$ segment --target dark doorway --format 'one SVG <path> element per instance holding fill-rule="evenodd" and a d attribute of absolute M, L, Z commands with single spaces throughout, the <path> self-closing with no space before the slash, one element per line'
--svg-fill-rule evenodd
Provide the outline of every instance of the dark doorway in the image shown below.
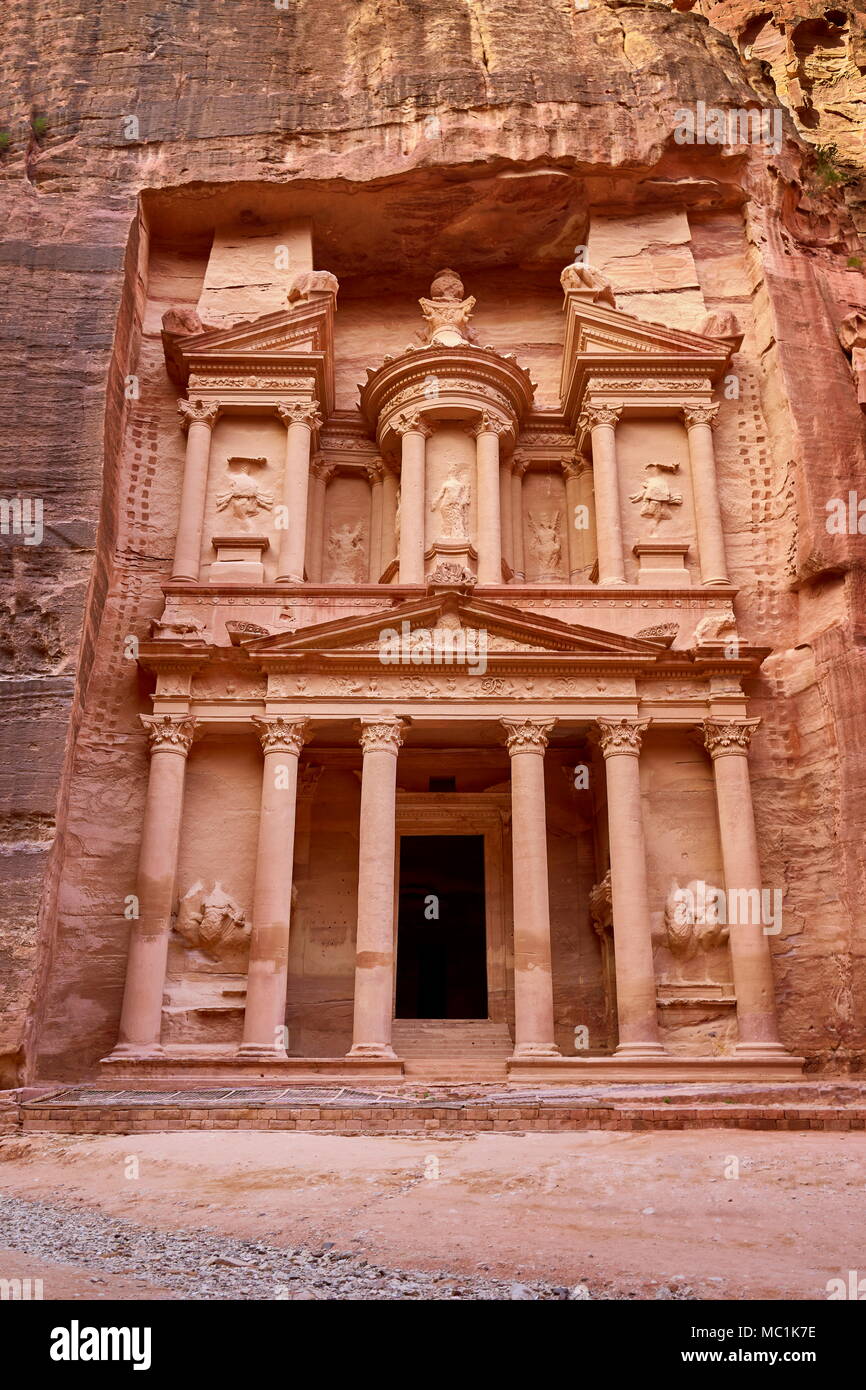
<path fill-rule="evenodd" d="M 488 1017 L 483 836 L 403 836 L 400 841 L 400 880 L 397 963 L 396 1017 L 403 1018 L 467 1019 Z"/>

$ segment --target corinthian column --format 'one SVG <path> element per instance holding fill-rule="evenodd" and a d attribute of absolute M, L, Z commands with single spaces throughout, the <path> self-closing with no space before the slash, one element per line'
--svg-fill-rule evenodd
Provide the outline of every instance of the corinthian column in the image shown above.
<path fill-rule="evenodd" d="M 283 526 L 279 549 L 277 583 L 302 583 L 304 577 L 310 459 L 312 432 L 322 424 L 316 403 L 279 405 L 276 412 L 287 427 L 287 440 L 283 487 Z"/>
<path fill-rule="evenodd" d="M 334 465 L 317 456 L 311 465 L 312 483 L 312 495 L 310 508 L 309 545 L 309 553 L 307 569 L 311 582 L 322 583 L 323 576 L 324 531 L 328 483 L 336 470 Z"/>
<path fill-rule="evenodd" d="M 139 914 L 132 927 L 118 1040 L 114 1056 L 149 1056 L 163 1051 L 160 1044 L 163 995 L 175 886 L 187 755 L 195 733 L 195 720 L 186 715 L 141 716 L 149 738 L 150 770 L 144 811 L 136 890 Z"/>
<path fill-rule="evenodd" d="M 241 1055 L 269 1059 L 286 1056 L 284 1037 L 298 770 L 299 757 L 309 729 L 308 720 L 276 716 L 252 719 L 259 732 L 264 756 L 252 926 L 249 954 L 245 1016 Z"/>
<path fill-rule="evenodd" d="M 198 582 L 208 478 L 212 429 L 221 409 L 220 403 L 182 400 L 177 407 L 187 434 L 187 440 L 179 516 L 171 578 Z"/>
<path fill-rule="evenodd" d="M 369 557 L 369 579 L 371 583 L 377 583 L 382 571 L 382 541 L 384 468 L 380 460 L 367 466 L 366 470 L 371 489 L 371 511 Z"/>
<path fill-rule="evenodd" d="M 748 752 L 752 735 L 759 719 L 731 721 L 704 721 L 703 728 L 706 746 L 713 761 L 714 776 L 726 893 L 730 951 L 737 1006 L 738 1034 L 737 1053 L 773 1058 L 786 1053 L 778 1037 L 771 952 L 762 917 L 761 874 L 748 765 Z"/>
<path fill-rule="evenodd" d="M 400 584 L 422 584 L 424 580 L 426 442 L 432 432 L 419 413 L 401 415 L 393 426 L 402 439 L 401 464 L 399 579 Z"/>
<path fill-rule="evenodd" d="M 657 1009 L 639 767 L 641 737 L 649 721 L 597 719 L 602 750 L 605 759 L 611 870 L 611 889 L 619 1042 L 614 1056 L 621 1058 L 657 1057 L 665 1052 L 658 1038 Z"/>
<path fill-rule="evenodd" d="M 700 405 L 683 408 L 687 428 L 702 584 L 729 583 L 719 500 L 712 432 L 719 409 L 719 405 Z"/>
<path fill-rule="evenodd" d="M 394 957 L 394 917 L 397 753 L 402 742 L 402 723 L 396 718 L 385 717 L 380 719 L 362 719 L 361 745 L 363 749 L 359 850 L 358 923 L 357 927 L 353 1043 L 349 1055 L 390 1059 L 395 1057 L 391 1043 L 393 1011 Z"/>
<path fill-rule="evenodd" d="M 502 718 L 511 764 L 514 941 L 515 1035 L 514 1059 L 559 1056 L 554 1027 L 544 774 L 544 757 L 548 735 L 556 721 Z"/>
<path fill-rule="evenodd" d="M 476 440 L 477 530 L 478 542 L 478 584 L 502 585 L 502 542 L 500 508 L 500 476 L 499 437 L 509 429 L 508 424 L 498 420 L 486 409 L 472 432 Z"/>
<path fill-rule="evenodd" d="M 582 413 L 578 423 L 580 431 L 590 429 L 592 440 L 592 462 L 594 485 L 598 550 L 599 584 L 609 586 L 626 584 L 625 576 L 615 428 L 623 408 L 589 405 Z"/>
<path fill-rule="evenodd" d="M 576 584 L 587 575 L 592 566 L 592 562 L 587 563 L 587 545 L 589 534 L 589 527 L 577 527 L 578 508 L 585 507 L 589 516 L 589 502 L 584 500 L 582 482 L 591 470 L 588 460 L 578 454 L 573 459 L 562 464 L 565 481 L 569 576 L 570 584 Z"/>

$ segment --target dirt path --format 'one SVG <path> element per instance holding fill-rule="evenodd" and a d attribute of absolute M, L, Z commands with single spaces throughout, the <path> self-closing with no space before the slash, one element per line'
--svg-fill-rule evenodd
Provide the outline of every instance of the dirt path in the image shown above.
<path fill-rule="evenodd" d="M 267 1278 L 245 1292 L 199 1296 L 284 1297 L 563 1297 L 580 1284 L 594 1297 L 825 1299 L 827 1280 L 866 1266 L 866 1135 L 713 1131 L 634 1134 L 591 1132 L 550 1135 L 484 1135 L 458 1139 L 371 1138 L 225 1131 L 109 1137 L 16 1136 L 0 1140 L 0 1193 L 53 1207 L 80 1224 L 94 1213 L 155 1232 L 190 1232 L 260 1245 Z M 29 1240 L 36 1259 L 63 1258 L 76 1293 L 56 1296 L 140 1298 L 135 1279 L 145 1279 L 150 1297 L 196 1296 L 175 1271 L 181 1247 L 155 1247 L 145 1266 L 127 1262 L 105 1274 L 105 1228 L 95 1230 L 95 1248 L 46 1246 L 37 1212 Z M 0 1213 L 0 1277 L 8 1277 L 2 1246 L 15 1247 L 10 1270 L 28 1246 L 28 1218 Z M 300 1262 L 288 1293 L 273 1293 L 275 1275 L 293 1250 Z M 363 1292 L 370 1268 L 380 1271 L 382 1289 Z M 430 1274 L 446 1282 L 437 1293 L 426 1279 Z M 482 1292 L 491 1281 L 505 1283 L 505 1291 Z M 89 1280 L 108 1277 L 109 1291 Z M 360 1269 L 361 1293 L 351 1282 Z"/>

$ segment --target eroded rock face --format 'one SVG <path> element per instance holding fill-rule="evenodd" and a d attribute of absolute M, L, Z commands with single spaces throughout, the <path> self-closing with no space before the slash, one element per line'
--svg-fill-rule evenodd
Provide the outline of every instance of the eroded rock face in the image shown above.
<path fill-rule="evenodd" d="M 448 0 L 413 7 L 370 0 L 302 0 L 285 10 L 250 0 L 199 10 L 108 2 L 95 11 L 61 3 L 11 6 L 4 89 L 16 92 L 3 149 L 3 291 L 10 342 L 5 441 L 8 491 L 44 501 L 43 542 L 1 536 L 0 654 L 4 663 L 0 1080 L 89 1073 L 114 1040 L 126 955 L 123 885 L 135 856 L 146 767 L 136 716 L 145 707 L 127 642 L 160 616 L 176 521 L 176 487 L 183 449 L 160 331 L 181 334 L 244 317 L 208 249 L 221 228 L 263 235 L 300 216 L 317 225 L 316 265 L 337 274 L 347 316 L 346 273 L 360 299 L 397 282 L 423 294 L 437 268 L 455 263 L 483 290 L 483 275 L 554 282 L 582 243 L 628 313 L 700 332 L 708 313 L 735 316 L 746 337 L 735 362 L 743 410 L 717 443 L 740 609 L 772 652 L 750 695 L 765 724 L 753 747 L 753 777 L 766 879 L 786 884 L 789 928 L 774 946 L 783 1039 L 822 1069 L 861 1067 L 866 1013 L 862 912 L 866 739 L 862 714 L 863 536 L 827 531 L 827 502 L 862 487 L 864 417 L 838 331 L 848 315 L 866 310 L 861 246 L 844 204 L 786 118 L 779 150 L 677 144 L 677 113 L 698 104 L 728 110 L 786 102 L 806 137 L 862 157 L 862 29 L 849 8 L 844 26 L 814 4 L 760 6 L 793 33 L 796 73 L 750 3 L 706 6 L 709 19 L 656 5 Z M 277 274 L 251 300 L 249 317 L 268 311 L 285 288 Z M 549 351 L 527 307 L 527 341 L 541 362 Z M 765 56 L 773 81 L 742 60 Z M 743 59 L 722 28 L 744 42 Z"/>

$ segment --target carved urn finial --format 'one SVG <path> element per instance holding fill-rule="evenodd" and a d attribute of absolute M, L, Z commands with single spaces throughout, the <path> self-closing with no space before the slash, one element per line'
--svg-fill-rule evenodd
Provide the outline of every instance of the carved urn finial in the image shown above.
<path fill-rule="evenodd" d="M 464 287 L 459 275 L 452 269 L 446 268 L 437 272 L 431 284 L 429 297 L 418 300 L 427 324 L 426 346 L 459 346 L 471 341 L 469 323 L 476 301 L 473 297 L 464 298 Z"/>

